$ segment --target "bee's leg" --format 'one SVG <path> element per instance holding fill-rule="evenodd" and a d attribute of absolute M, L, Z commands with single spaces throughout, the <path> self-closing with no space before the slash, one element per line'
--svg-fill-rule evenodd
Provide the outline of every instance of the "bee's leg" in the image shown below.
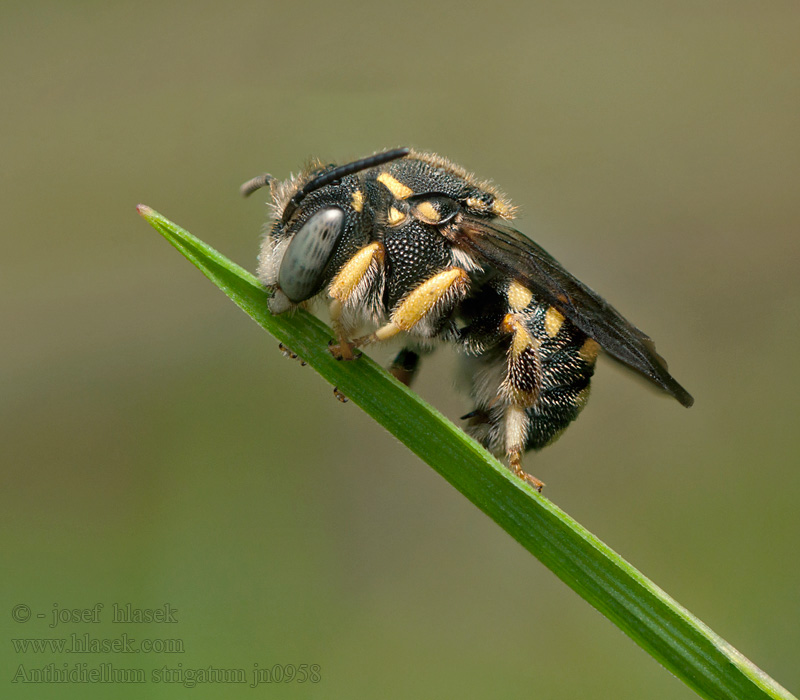
<path fill-rule="evenodd" d="M 283 356 L 290 359 L 299 360 L 302 366 L 306 366 L 306 362 L 282 343 L 279 343 L 278 346 L 279 350 Z"/>
<path fill-rule="evenodd" d="M 545 483 L 532 475 L 525 472 L 521 466 L 521 459 L 522 455 L 521 451 L 516 451 L 509 454 L 509 464 L 511 469 L 516 476 L 527 482 L 540 493 L 545 485 Z"/>
<path fill-rule="evenodd" d="M 358 357 L 353 352 L 355 345 L 349 338 L 350 333 L 343 320 L 345 306 L 352 308 L 364 303 L 370 295 L 383 295 L 385 248 L 381 242 L 376 241 L 360 249 L 344 264 L 332 281 L 329 288 L 329 295 L 332 300 L 330 304 L 330 314 L 339 344 L 330 344 L 329 351 L 338 359 L 350 360 Z"/>
<path fill-rule="evenodd" d="M 504 435 L 505 449 L 511 470 L 520 478 L 532 485 L 537 491 L 541 491 L 544 483 L 524 471 L 521 466 L 521 458 L 525 450 L 530 430 L 530 421 L 527 410 L 535 404 L 541 388 L 542 367 L 539 349 L 540 341 L 533 336 L 526 327 L 523 318 L 517 314 L 509 313 L 504 318 L 501 327 L 503 331 L 512 335 L 511 342 L 508 353 L 508 367 L 506 376 L 500 387 L 500 391 L 507 405 L 504 415 Z"/>
<path fill-rule="evenodd" d="M 298 355 L 281 343 L 279 341 L 278 348 L 283 356 L 289 359 L 298 359 Z"/>
<path fill-rule="evenodd" d="M 388 339 L 403 331 L 410 331 L 430 313 L 447 307 L 465 295 L 469 284 L 469 277 L 466 271 L 457 267 L 451 267 L 432 276 L 407 294 L 391 314 L 390 322 L 370 334 L 356 339 L 352 345 L 358 347 Z"/>
<path fill-rule="evenodd" d="M 327 348 L 336 359 L 345 360 L 349 360 L 356 359 L 357 355 L 353 353 L 354 346 L 353 342 L 348 339 L 349 334 L 341 321 L 343 309 L 343 305 L 338 299 L 334 299 L 330 304 L 329 311 L 333 327 L 339 342 L 335 343 L 331 342 Z"/>
<path fill-rule="evenodd" d="M 420 350 L 417 348 L 404 347 L 396 356 L 389 367 L 389 372 L 397 379 L 406 386 L 410 386 L 418 371 L 421 359 Z"/>

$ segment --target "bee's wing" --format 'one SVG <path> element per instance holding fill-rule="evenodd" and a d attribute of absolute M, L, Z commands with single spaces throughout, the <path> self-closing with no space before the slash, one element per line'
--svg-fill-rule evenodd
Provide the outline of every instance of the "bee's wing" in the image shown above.
<path fill-rule="evenodd" d="M 669 373 L 665 360 L 656 352 L 654 343 L 649 337 L 629 322 L 607 302 L 568 272 L 547 252 L 520 232 L 506 225 L 462 215 L 443 231 L 453 243 L 472 252 L 509 276 L 518 280 L 559 311 L 585 334 L 597 341 L 609 355 L 646 377 L 687 407 L 693 404 L 693 398 Z"/>

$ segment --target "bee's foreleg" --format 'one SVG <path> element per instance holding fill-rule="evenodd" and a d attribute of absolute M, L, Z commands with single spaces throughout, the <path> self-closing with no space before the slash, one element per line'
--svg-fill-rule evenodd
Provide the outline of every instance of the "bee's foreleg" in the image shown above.
<path fill-rule="evenodd" d="M 385 279 L 384 263 L 385 259 L 385 247 L 381 242 L 376 241 L 360 249 L 341 267 L 329 286 L 331 320 L 339 343 L 329 345 L 329 351 L 338 359 L 351 360 L 358 356 L 352 352 L 356 344 L 349 338 L 350 330 L 344 320 L 345 311 L 354 309 L 370 298 L 381 298 Z"/>
<path fill-rule="evenodd" d="M 338 343 L 331 342 L 328 347 L 329 351 L 336 359 L 345 360 L 351 360 L 357 358 L 353 352 L 354 346 L 352 341 L 347 338 L 349 334 L 342 321 L 343 303 L 337 299 L 335 299 L 330 303 L 329 312 L 334 330 L 338 339 Z"/>

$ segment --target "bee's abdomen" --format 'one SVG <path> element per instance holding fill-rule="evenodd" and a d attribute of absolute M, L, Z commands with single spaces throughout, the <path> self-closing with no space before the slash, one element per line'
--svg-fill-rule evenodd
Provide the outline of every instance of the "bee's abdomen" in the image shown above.
<path fill-rule="evenodd" d="M 472 395 L 476 403 L 467 431 L 493 452 L 511 455 L 532 449 L 539 449 L 554 441 L 578 415 L 588 400 L 589 388 L 599 346 L 560 314 L 556 309 L 540 302 L 525 288 L 512 281 L 504 289 L 484 292 L 499 298 L 489 301 L 493 308 L 500 299 L 505 302 L 506 313 L 494 323 L 494 329 L 486 326 L 485 317 L 466 328 L 463 335 L 467 349 L 476 354 L 468 360 Z"/>

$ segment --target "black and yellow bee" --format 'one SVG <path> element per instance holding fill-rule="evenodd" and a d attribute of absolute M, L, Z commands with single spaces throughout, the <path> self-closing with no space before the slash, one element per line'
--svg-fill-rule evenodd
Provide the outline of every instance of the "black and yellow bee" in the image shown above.
<path fill-rule="evenodd" d="M 623 318 L 613 307 L 569 273 L 543 249 L 509 225 L 515 209 L 499 191 L 444 158 L 403 148 L 380 153 L 342 166 L 314 164 L 299 175 L 282 182 L 264 174 L 242 185 L 243 195 L 269 185 L 273 200 L 273 216 L 259 256 L 258 277 L 273 293 L 268 304 L 272 313 L 282 313 L 317 297 L 326 298 L 339 342 L 329 348 L 338 358 L 352 359 L 354 349 L 405 333 L 406 343 L 389 370 L 409 385 L 423 355 L 443 340 L 460 347 L 475 409 L 467 415 L 467 431 L 494 453 L 507 456 L 512 471 L 541 491 L 542 482 L 522 471 L 521 458 L 525 450 L 537 450 L 554 441 L 585 406 L 599 349 L 643 375 L 688 408 L 694 399 L 673 379 L 650 338 Z M 353 337 L 364 324 L 374 329 L 370 334 Z"/>

